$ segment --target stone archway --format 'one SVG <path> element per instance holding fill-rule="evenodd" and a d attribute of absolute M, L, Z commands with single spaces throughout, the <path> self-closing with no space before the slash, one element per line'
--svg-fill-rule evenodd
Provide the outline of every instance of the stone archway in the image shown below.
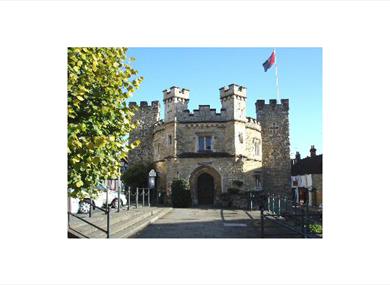
<path fill-rule="evenodd" d="M 209 166 L 202 166 L 195 169 L 192 173 L 189 179 L 193 202 L 193 205 L 215 205 L 218 197 L 221 192 L 221 175 L 213 168 Z"/>
<path fill-rule="evenodd" d="M 197 187 L 198 205 L 213 205 L 214 203 L 215 190 L 214 179 L 214 177 L 207 173 L 203 173 L 198 176 L 197 183 Z"/>

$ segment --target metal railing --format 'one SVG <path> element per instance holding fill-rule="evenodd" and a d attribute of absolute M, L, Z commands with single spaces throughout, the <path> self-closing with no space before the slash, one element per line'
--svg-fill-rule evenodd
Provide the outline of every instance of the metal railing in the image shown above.
<path fill-rule="evenodd" d="M 90 219 L 92 216 L 92 209 L 98 209 L 106 214 L 106 230 L 96 225 L 84 218 L 76 214 L 71 213 L 68 208 L 68 228 L 71 229 L 70 222 L 70 215 L 76 218 L 97 229 L 106 233 L 106 237 L 109 238 L 110 236 L 110 209 L 111 205 L 107 203 L 109 201 L 107 188 L 106 193 L 106 201 L 105 208 L 99 207 L 92 203 L 91 199 L 86 199 L 82 201 L 90 205 L 88 215 Z M 135 203 L 135 209 L 142 205 L 142 207 L 148 206 L 149 207 L 151 206 L 150 189 L 148 188 L 137 188 L 133 191 L 129 186 L 127 189 L 127 210 L 130 210 L 132 198 Z M 122 187 L 118 187 L 117 190 L 118 194 L 118 198 L 117 211 L 119 213 L 121 209 L 121 201 L 120 196 Z"/>
<path fill-rule="evenodd" d="M 149 208 L 151 205 L 151 193 L 150 188 L 141 188 L 137 187 L 137 188 L 133 190 L 129 188 L 127 192 L 128 208 L 128 210 L 133 202 L 134 207 L 136 208 L 140 207 L 142 204 L 142 207 L 148 206 Z"/>
<path fill-rule="evenodd" d="M 272 222 L 305 238 L 317 238 L 322 237 L 322 233 L 313 233 L 310 229 L 310 225 L 321 225 L 322 229 L 322 211 L 318 211 L 318 210 L 309 206 L 307 200 L 303 203 L 297 203 L 289 199 L 287 195 L 268 193 L 264 193 L 261 198 L 260 213 L 261 211 L 261 236 L 264 237 L 264 224 L 265 220 Z"/>
<path fill-rule="evenodd" d="M 89 210 L 89 216 L 91 219 L 92 215 L 92 208 L 97 209 L 105 213 L 107 217 L 106 220 L 106 229 L 102 229 L 102 228 L 79 216 L 75 214 L 71 213 L 68 209 L 68 228 L 70 228 L 71 230 L 70 223 L 70 216 L 72 216 L 92 226 L 105 233 L 106 233 L 106 237 L 109 238 L 110 236 L 110 206 L 108 203 L 108 191 L 106 191 L 106 206 L 107 210 L 97 206 L 92 203 L 90 199 L 86 200 L 84 200 L 84 202 L 90 205 Z"/>

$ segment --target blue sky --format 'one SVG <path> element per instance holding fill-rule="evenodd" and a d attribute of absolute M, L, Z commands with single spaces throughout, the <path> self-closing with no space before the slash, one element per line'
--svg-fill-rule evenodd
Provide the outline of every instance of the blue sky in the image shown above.
<path fill-rule="evenodd" d="M 128 55 L 137 58 L 133 65 L 145 79 L 139 88 L 129 100 L 137 102 L 159 100 L 162 107 L 161 116 L 163 116 L 162 90 L 175 86 L 190 89 L 190 95 L 189 110 L 197 109 L 199 105 L 209 105 L 219 111 L 221 107 L 219 97 L 219 88 L 234 83 L 247 87 L 247 116 L 256 118 L 255 109 L 255 101 L 259 99 L 276 99 L 275 74 L 275 65 L 265 73 L 262 64 L 271 54 L 273 48 L 129 48 Z M 298 150 L 303 158 L 309 155 L 310 146 L 315 145 L 318 154 L 322 153 L 322 48 L 276 48 L 279 80 L 280 98 L 288 98 L 290 102 L 290 139 L 292 156 Z"/>

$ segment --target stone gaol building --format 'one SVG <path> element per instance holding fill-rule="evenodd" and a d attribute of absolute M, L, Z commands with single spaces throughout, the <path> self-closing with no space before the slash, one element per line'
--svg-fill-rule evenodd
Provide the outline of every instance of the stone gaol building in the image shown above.
<path fill-rule="evenodd" d="M 152 163 L 158 175 L 157 185 L 158 191 L 165 192 L 169 197 L 172 180 L 176 178 L 182 178 L 188 180 L 191 188 L 193 205 L 218 205 L 220 201 L 220 194 L 231 188 L 237 188 L 237 180 L 242 191 L 263 190 L 273 192 L 285 192 L 290 188 L 289 125 L 289 99 L 282 99 L 280 104 L 275 100 L 269 100 L 269 104 L 262 100 L 257 100 L 255 105 L 256 111 L 256 118 L 246 117 L 246 109 L 247 91 L 245 87 L 234 84 L 220 88 L 219 93 L 221 104 L 220 113 L 206 105 L 201 105 L 192 112 L 188 109 L 188 103 L 190 99 L 190 90 L 174 87 L 163 91 L 164 118 L 160 121 L 160 101 L 152 101 L 150 106 L 147 102 L 141 102 L 139 107 L 135 102 L 130 102 L 130 107 L 135 109 L 136 114 L 134 118 L 139 121 L 138 129 L 131 135 L 141 139 L 141 145 L 129 153 L 129 164 L 138 160 Z"/>

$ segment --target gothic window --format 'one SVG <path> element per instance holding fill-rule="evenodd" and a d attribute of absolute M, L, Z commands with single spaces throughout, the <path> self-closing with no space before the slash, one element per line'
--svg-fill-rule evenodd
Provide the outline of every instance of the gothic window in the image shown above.
<path fill-rule="evenodd" d="M 260 140 L 256 139 L 253 140 L 254 146 L 254 155 L 256 156 L 260 156 Z"/>
<path fill-rule="evenodd" d="M 212 137 L 210 136 L 198 136 L 198 152 L 211 152 L 212 150 Z"/>

